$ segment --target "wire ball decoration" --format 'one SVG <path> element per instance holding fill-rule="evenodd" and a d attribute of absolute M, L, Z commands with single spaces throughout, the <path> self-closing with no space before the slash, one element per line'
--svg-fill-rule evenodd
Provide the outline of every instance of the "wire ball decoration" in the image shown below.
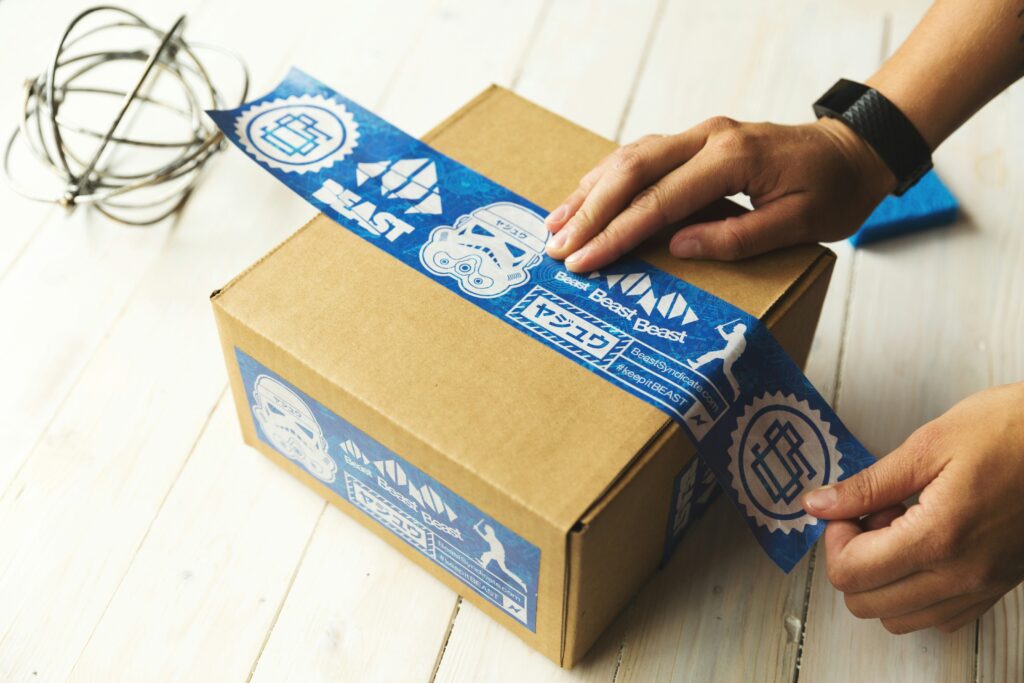
<path fill-rule="evenodd" d="M 243 104 L 249 89 L 249 72 L 237 54 L 212 45 L 186 42 L 182 35 L 186 17 L 181 15 L 167 31 L 160 30 L 126 8 L 99 5 L 80 12 L 67 26 L 45 71 L 25 82 L 19 123 L 4 147 L 2 170 L 9 184 L 18 193 L 33 200 L 58 204 L 69 210 L 88 204 L 107 217 L 130 226 L 151 226 L 178 211 L 190 197 L 208 160 L 225 145 L 223 136 L 204 111 Z M 197 53 L 216 56 L 238 79 L 238 99 L 228 102 Z M 31 169 L 34 174 L 32 189 L 22 184 Z M 20 169 L 17 180 L 12 172 L 12 165 Z"/>

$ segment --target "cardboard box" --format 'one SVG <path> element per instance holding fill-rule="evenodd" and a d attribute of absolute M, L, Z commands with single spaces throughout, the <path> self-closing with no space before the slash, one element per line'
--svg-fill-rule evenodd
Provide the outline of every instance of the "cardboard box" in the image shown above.
<path fill-rule="evenodd" d="M 666 415 L 433 282 L 321 215 L 211 297 L 245 440 L 561 666 L 572 667 L 655 569 L 716 489 L 695 463 L 693 444 Z M 578 178 L 615 145 L 498 87 L 492 86 L 424 137 L 433 147 L 541 205 L 552 208 L 573 189 Z M 664 241 L 647 246 L 639 256 L 762 319 L 799 364 L 805 359 L 833 265 L 833 254 L 818 245 L 788 249 L 737 264 L 681 262 L 670 257 Z M 714 213 L 742 211 L 724 201 L 709 210 Z"/>

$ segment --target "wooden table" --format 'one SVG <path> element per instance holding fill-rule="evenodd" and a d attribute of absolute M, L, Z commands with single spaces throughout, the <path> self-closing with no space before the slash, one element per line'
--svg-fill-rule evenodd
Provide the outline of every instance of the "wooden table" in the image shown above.
<path fill-rule="evenodd" d="M 0 681 L 559 681 L 1006 681 L 1024 678 L 1024 604 L 1020 588 L 972 627 L 949 636 L 930 631 L 897 638 L 851 616 L 812 558 L 786 577 L 769 564 L 727 504 L 715 508 L 576 670 L 560 670 L 240 442 L 207 295 L 303 223 L 313 210 L 233 150 L 220 156 L 183 214 L 151 230 L 127 230 L 85 210 L 72 214 L 26 201 L 0 187 L 0 619 Z M 230 46 L 246 55 L 259 92 L 271 86 L 290 64 L 299 65 L 417 135 L 490 83 L 498 81 L 606 136 L 627 140 L 649 132 L 678 131 L 714 114 L 789 122 L 808 120 L 812 100 L 841 75 L 864 79 L 911 28 L 925 0 L 593 0 L 311 1 L 180 0 L 190 19 L 186 36 Z M 937 153 L 937 167 L 966 208 L 956 226 L 854 252 L 844 244 L 809 364 L 809 375 L 868 447 L 882 454 L 959 399 L 990 384 L 1024 379 L 1024 132 L 1024 85 L 991 104 Z M 62 26 L 85 1 L 0 1 L 2 121 L 13 124 L 20 81 L 43 66 Z M 164 26 L 176 15 L 159 0 L 132 0 L 131 9 Z"/>

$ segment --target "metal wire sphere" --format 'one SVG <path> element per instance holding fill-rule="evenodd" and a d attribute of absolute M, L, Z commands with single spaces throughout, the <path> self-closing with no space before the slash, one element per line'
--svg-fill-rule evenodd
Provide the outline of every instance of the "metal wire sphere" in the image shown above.
<path fill-rule="evenodd" d="M 186 19 L 182 15 L 166 32 L 156 28 L 129 10 L 113 6 L 98 6 L 83 11 L 69 23 L 45 71 L 25 82 L 19 125 L 9 137 L 3 156 L 3 171 L 9 183 L 20 194 L 34 200 L 59 204 L 69 209 L 90 204 L 107 217 L 129 225 L 149 225 L 160 221 L 178 210 L 187 201 L 210 157 L 223 146 L 223 136 L 203 110 L 226 108 L 225 100 L 196 52 L 210 51 L 225 55 L 238 64 L 241 85 L 237 105 L 245 101 L 250 77 L 242 60 L 231 52 L 209 45 L 186 42 L 181 35 Z M 28 190 L 15 179 L 11 169 L 12 151 L 21 143 L 64 188 L 57 195 Z M 120 105 L 109 125 L 93 125 L 72 119 L 68 99 L 85 95 L 120 99 Z M 180 118 L 190 133 L 168 140 L 133 135 L 131 130 L 155 114 Z M 141 72 L 129 87 L 122 83 L 94 83 L 99 69 L 117 63 L 129 66 L 141 64 Z M 175 99 L 154 95 L 156 79 L 169 77 L 180 91 Z M 113 33 L 136 36 L 139 41 L 126 47 L 110 45 L 91 47 L 87 43 L 109 39 L 113 43 Z M 77 141 L 95 140 L 95 146 L 85 152 L 69 142 L 72 137 Z M 145 161 L 141 168 L 129 168 L 124 157 Z M 97 20 L 101 20 L 91 27 L 82 22 Z"/>

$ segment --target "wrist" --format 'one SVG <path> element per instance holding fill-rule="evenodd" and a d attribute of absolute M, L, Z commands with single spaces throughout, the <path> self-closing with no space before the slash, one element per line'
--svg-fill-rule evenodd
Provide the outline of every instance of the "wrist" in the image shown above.
<path fill-rule="evenodd" d="M 817 120 L 814 124 L 836 148 L 861 180 L 864 191 L 878 201 L 895 190 L 898 184 L 896 177 L 888 166 L 875 150 L 853 130 L 840 120 L 828 117 L 824 117 Z"/>
<path fill-rule="evenodd" d="M 907 76 L 891 69 L 883 68 L 864 83 L 876 90 L 896 106 L 913 125 L 924 139 L 930 150 L 934 151 L 940 143 L 950 132 L 935 115 L 937 108 L 936 103 L 930 103 L 922 93 L 922 88 L 909 81 Z"/>

